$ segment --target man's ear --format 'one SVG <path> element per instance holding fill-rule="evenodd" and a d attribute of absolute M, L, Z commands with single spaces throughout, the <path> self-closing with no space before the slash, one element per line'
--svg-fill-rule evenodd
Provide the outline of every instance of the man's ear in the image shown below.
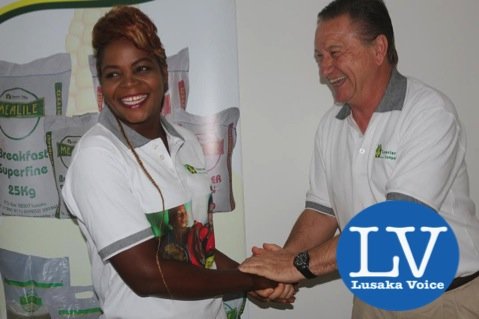
<path fill-rule="evenodd" d="M 389 44 L 387 39 L 385 35 L 381 34 L 376 37 L 377 38 L 373 41 L 373 45 L 375 54 L 375 59 L 377 64 L 379 65 L 383 64 L 385 59 L 387 59 L 387 53 Z"/>

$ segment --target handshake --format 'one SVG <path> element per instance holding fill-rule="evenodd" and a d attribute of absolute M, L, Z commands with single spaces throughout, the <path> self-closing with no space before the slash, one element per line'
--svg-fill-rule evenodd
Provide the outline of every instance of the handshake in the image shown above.
<path fill-rule="evenodd" d="M 274 288 L 269 288 L 250 292 L 250 296 L 265 301 L 271 301 L 290 304 L 294 302 L 297 289 L 297 283 L 305 279 L 310 279 L 320 276 L 330 274 L 337 270 L 336 259 L 336 250 L 339 238 L 339 235 L 334 235 L 335 227 L 331 227 L 330 236 L 319 236 L 318 241 L 320 243 L 306 250 L 304 246 L 299 242 L 288 241 L 284 249 L 277 245 L 265 243 L 262 248 L 256 247 L 252 247 L 252 256 L 248 258 L 239 265 L 239 270 L 243 272 L 263 277 L 278 283 Z M 330 220 L 334 226 L 334 222 Z"/>
<path fill-rule="evenodd" d="M 279 245 L 265 243 L 262 248 L 256 247 L 252 247 L 252 256 L 248 258 L 239 265 L 239 270 L 243 272 L 263 277 L 276 282 L 275 288 L 268 288 L 260 290 L 252 291 L 248 294 L 251 298 L 265 302 L 274 302 L 286 304 L 292 304 L 295 300 L 295 295 L 297 291 L 297 283 L 304 278 L 298 270 L 294 267 L 294 262 L 296 254 L 280 247 Z"/>

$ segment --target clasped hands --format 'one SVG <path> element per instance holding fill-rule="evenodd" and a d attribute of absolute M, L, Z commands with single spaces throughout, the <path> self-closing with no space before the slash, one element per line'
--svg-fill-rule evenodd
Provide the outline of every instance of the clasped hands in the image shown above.
<path fill-rule="evenodd" d="M 243 272 L 265 277 L 279 283 L 275 288 L 269 288 L 255 291 L 248 293 L 252 297 L 264 301 L 270 301 L 287 304 L 292 304 L 295 300 L 295 295 L 297 291 L 297 287 L 296 283 L 302 279 L 299 273 L 295 269 L 293 265 L 293 261 L 295 254 L 284 249 L 277 245 L 264 243 L 262 248 L 256 247 L 252 247 L 252 256 L 248 258 L 239 265 L 239 270 Z"/>

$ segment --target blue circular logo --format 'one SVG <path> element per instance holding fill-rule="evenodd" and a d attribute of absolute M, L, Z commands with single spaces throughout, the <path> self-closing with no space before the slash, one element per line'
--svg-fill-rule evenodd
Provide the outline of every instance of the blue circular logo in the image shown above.
<path fill-rule="evenodd" d="M 351 292 L 361 300 L 377 308 L 396 311 L 415 309 L 431 302 L 443 294 L 455 276 L 459 260 L 459 251 L 456 238 L 451 227 L 440 215 L 430 208 L 416 203 L 401 201 L 385 201 L 369 207 L 355 216 L 343 229 L 337 246 L 337 263 L 339 272 L 343 281 Z"/>

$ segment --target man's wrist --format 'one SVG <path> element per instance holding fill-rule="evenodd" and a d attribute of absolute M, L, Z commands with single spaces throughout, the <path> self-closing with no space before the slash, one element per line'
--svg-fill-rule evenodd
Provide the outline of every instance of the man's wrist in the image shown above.
<path fill-rule="evenodd" d="M 297 254 L 294 259 L 293 264 L 298 271 L 307 279 L 311 279 L 316 277 L 316 275 L 312 273 L 309 267 L 309 263 L 310 257 L 308 251 L 304 251 Z"/>

